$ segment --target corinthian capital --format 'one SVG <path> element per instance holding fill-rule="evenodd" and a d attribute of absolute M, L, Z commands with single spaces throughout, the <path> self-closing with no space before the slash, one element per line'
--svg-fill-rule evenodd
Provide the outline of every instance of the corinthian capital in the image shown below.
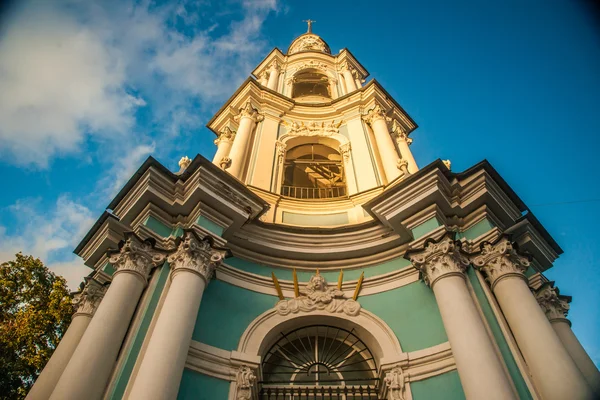
<path fill-rule="evenodd" d="M 415 268 L 419 270 L 424 281 L 427 285 L 433 287 L 436 281 L 446 276 L 454 276 L 458 275 L 463 276 L 469 263 L 468 258 L 461 252 L 460 243 L 446 236 L 437 242 L 430 241 L 426 242 L 424 249 L 415 251 L 409 254 L 409 258 Z"/>
<path fill-rule="evenodd" d="M 165 251 L 154 248 L 154 240 L 148 239 L 143 241 L 132 232 L 125 232 L 125 239 L 119 243 L 119 250 L 115 250 L 109 251 L 110 256 L 109 261 L 116 270 L 114 276 L 120 273 L 132 273 L 140 277 L 146 284 L 152 269 L 165 261 L 167 255 Z"/>
<path fill-rule="evenodd" d="M 345 161 L 348 161 L 350 157 L 351 147 L 351 146 L 350 142 L 346 143 L 345 143 L 339 146 L 339 150 Z"/>
<path fill-rule="evenodd" d="M 391 121 L 391 118 L 387 117 L 384 109 L 378 104 L 376 104 L 373 108 L 369 110 L 366 114 L 362 116 L 362 119 L 369 124 L 371 124 L 375 121 L 380 120 L 384 120 L 387 122 Z"/>
<path fill-rule="evenodd" d="M 243 118 L 249 118 L 256 122 L 262 121 L 265 117 L 259 113 L 258 110 L 253 107 L 250 101 L 247 101 L 243 107 L 239 109 L 239 114 L 234 117 L 235 122 L 239 122 Z"/>
<path fill-rule="evenodd" d="M 535 292 L 535 296 L 542 309 L 550 321 L 565 320 L 570 307 L 569 303 L 572 299 L 568 296 L 560 296 L 558 288 L 554 288 L 552 283 L 545 283 Z"/>
<path fill-rule="evenodd" d="M 404 394 L 405 378 L 402 370 L 400 367 L 396 367 L 386 373 L 384 380 L 386 387 L 387 391 L 386 400 L 405 400 Z"/>
<path fill-rule="evenodd" d="M 73 303 L 75 310 L 75 315 L 82 315 L 93 316 L 104 295 L 107 290 L 107 286 L 102 285 L 101 283 L 94 279 L 86 279 L 86 283 L 82 291 L 74 296 Z"/>
<path fill-rule="evenodd" d="M 235 132 L 230 129 L 230 128 L 226 126 L 220 131 L 219 136 L 218 138 L 214 140 L 214 144 L 218 146 L 221 142 L 233 142 L 233 141 L 235 137 Z"/>
<path fill-rule="evenodd" d="M 500 280 L 507 277 L 515 276 L 526 280 L 524 273 L 531 263 L 528 258 L 517 253 L 511 242 L 507 238 L 503 238 L 494 245 L 488 242 L 482 243 L 480 253 L 472 258 L 472 262 L 476 268 L 482 271 L 493 289 Z"/>
<path fill-rule="evenodd" d="M 223 257 L 223 251 L 212 248 L 212 238 L 208 237 L 201 239 L 192 231 L 186 230 L 182 238 L 179 238 L 178 246 L 174 253 L 168 257 L 168 261 L 171 267 L 173 276 L 179 272 L 184 271 L 188 271 L 197 274 L 208 283 L 212 277 L 217 266 L 219 266 Z"/>

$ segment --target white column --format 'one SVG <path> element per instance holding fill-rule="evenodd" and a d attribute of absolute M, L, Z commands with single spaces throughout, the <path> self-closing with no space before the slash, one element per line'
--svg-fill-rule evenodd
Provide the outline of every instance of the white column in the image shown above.
<path fill-rule="evenodd" d="M 273 61 L 270 66 L 269 72 L 269 76 L 267 86 L 269 89 L 277 91 L 278 81 L 279 81 L 280 67 L 277 61 Z"/>
<path fill-rule="evenodd" d="M 55 388 L 50 399 L 55 400 L 95 400 L 101 398 L 108 382 L 109 377 L 140 297 L 145 286 L 151 270 L 154 266 L 165 261 L 166 255 L 154 249 L 151 243 L 138 239 L 133 233 L 129 232 L 118 253 L 112 255 L 109 260 L 116 270 L 111 284 Z"/>
<path fill-rule="evenodd" d="M 351 195 L 357 193 L 358 191 L 354 173 L 354 169 L 351 154 L 351 145 L 349 141 L 348 143 L 342 144 L 339 148 L 340 153 L 342 156 L 344 164 L 344 172 L 346 181 L 347 189 L 347 194 Z"/>
<path fill-rule="evenodd" d="M 235 132 L 231 131 L 229 127 L 225 127 L 220 133 L 219 137 L 214 141 L 214 144 L 217 145 L 217 151 L 213 159 L 213 164 L 217 165 L 223 169 L 224 169 L 229 165 L 231 161 L 229 155 L 235 136 Z"/>
<path fill-rule="evenodd" d="M 104 286 L 94 279 L 88 279 L 82 292 L 75 297 L 74 304 L 76 311 L 66 332 L 30 391 L 25 399 L 31 400 L 45 400 L 49 398 L 88 326 L 106 290 L 106 286 Z"/>
<path fill-rule="evenodd" d="M 408 171 L 412 174 L 418 171 L 418 167 L 410 149 L 409 146 L 412 142 L 412 139 L 408 137 L 405 129 L 395 120 L 392 129 L 393 134 L 397 143 L 401 158 L 407 162 Z"/>
<path fill-rule="evenodd" d="M 268 82 L 268 74 L 265 70 L 260 76 L 259 79 L 259 83 L 264 86 L 267 86 Z"/>
<path fill-rule="evenodd" d="M 241 175 L 243 171 L 248 152 L 250 151 L 249 146 L 250 138 L 257 122 L 262 121 L 264 117 L 257 112 L 249 101 L 248 101 L 235 118 L 239 125 L 229 156 L 231 160 L 231 164 L 227 171 L 232 175 L 241 180 Z"/>
<path fill-rule="evenodd" d="M 596 398 L 600 398 L 600 372 L 571 329 L 571 322 L 566 318 L 569 308 L 570 296 L 564 296 L 560 295 L 558 288 L 554 288 L 551 282 L 545 284 L 536 291 L 536 298 L 541 307 L 557 335 L 576 364 L 586 380 L 594 392 Z"/>
<path fill-rule="evenodd" d="M 494 245 L 487 243 L 482 244 L 481 254 L 473 258 L 473 264 L 483 272 L 489 282 L 531 373 L 534 383 L 545 400 L 580 399 L 593 399 L 592 392 L 586 381 L 554 331 L 529 288 L 524 273 L 530 263 L 528 259 L 518 254 L 508 239 L 504 238 Z"/>
<path fill-rule="evenodd" d="M 200 240 L 193 231 L 186 231 L 175 253 L 169 256 L 168 260 L 172 270 L 171 275 L 172 282 L 162 307 L 128 399 L 150 400 L 175 399 L 177 396 L 203 292 L 214 273 L 215 268 L 219 265 L 223 256 L 221 252 L 213 249 L 208 239 Z"/>
<path fill-rule="evenodd" d="M 273 184 L 274 189 L 274 193 L 281 194 L 281 188 L 283 181 L 284 168 L 284 164 L 286 152 L 286 144 L 278 140 L 275 142 L 276 152 L 276 163 L 275 167 L 276 169 L 273 175 L 275 180 Z"/>
<path fill-rule="evenodd" d="M 352 74 L 351 67 L 347 63 L 343 63 L 340 67 L 340 70 L 344 78 L 346 89 L 347 87 L 347 93 L 349 93 L 356 90 L 357 88 L 356 83 Z"/>
<path fill-rule="evenodd" d="M 384 111 L 378 104 L 373 109 L 369 110 L 367 114 L 362 117 L 372 128 L 375 138 L 376 143 L 384 169 L 386 177 L 388 183 L 392 181 L 400 175 L 400 171 L 398 168 L 398 162 L 399 158 L 388 129 L 387 123 L 390 119 L 386 116 Z"/>
<path fill-rule="evenodd" d="M 446 236 L 436 243 L 428 242 L 423 249 L 410 252 L 409 257 L 415 268 L 419 270 L 426 284 L 432 287 L 453 354 L 466 399 L 494 399 L 503 400 L 516 398 L 509 379 L 506 374 L 469 291 L 465 279 L 465 272 L 470 261 L 463 255 L 457 242 Z"/>

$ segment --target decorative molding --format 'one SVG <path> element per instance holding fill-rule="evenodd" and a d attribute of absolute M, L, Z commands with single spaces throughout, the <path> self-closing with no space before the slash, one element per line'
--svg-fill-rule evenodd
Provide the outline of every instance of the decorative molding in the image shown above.
<path fill-rule="evenodd" d="M 431 240 L 425 242 L 425 248 L 419 251 L 412 250 L 407 253 L 414 266 L 420 271 L 424 281 L 427 285 L 433 287 L 436 281 L 447 276 L 457 275 L 464 277 L 466 269 L 469 264 L 469 259 L 461 252 L 461 243 L 452 239 L 448 235 L 444 235 L 437 243 Z"/>
<path fill-rule="evenodd" d="M 471 261 L 476 268 L 482 271 L 493 289 L 498 282 L 507 277 L 518 277 L 528 282 L 524 274 L 530 264 L 528 257 L 519 254 L 508 239 L 505 237 L 500 239 L 497 243 L 493 245 L 488 242 L 481 243 L 481 250 L 479 255 L 472 257 Z"/>
<path fill-rule="evenodd" d="M 281 120 L 282 124 L 288 128 L 287 134 L 291 136 L 331 136 L 339 133 L 339 127 L 343 124 L 344 120 L 340 120 L 337 124 L 334 119 L 330 123 L 322 122 L 309 122 L 305 125 L 303 121 L 299 123 L 295 121 L 289 123 L 284 120 Z"/>
<path fill-rule="evenodd" d="M 405 384 L 405 379 L 404 374 L 402 370 L 398 365 L 385 374 L 384 380 L 385 386 L 383 397 L 387 400 L 405 400 L 404 394 Z"/>
<path fill-rule="evenodd" d="M 108 286 L 103 284 L 97 280 L 92 278 L 88 279 L 86 277 L 86 281 L 85 285 L 80 293 L 75 294 L 72 302 L 75 310 L 74 316 L 81 315 L 92 317 L 98 307 L 108 288 Z"/>
<path fill-rule="evenodd" d="M 236 382 L 239 367 L 245 365 L 256 371 L 260 365 L 260 357 L 246 354 L 235 351 L 228 351 L 192 340 L 190 346 L 187 357 L 185 367 L 192 370 L 220 379 Z"/>
<path fill-rule="evenodd" d="M 292 299 L 288 299 L 278 301 L 275 307 L 278 314 L 285 316 L 291 313 L 296 314 L 300 312 L 309 312 L 317 310 L 324 310 L 331 313 L 344 313 L 350 316 L 355 316 L 359 314 L 361 307 L 359 303 L 352 299 L 346 299 L 343 291 L 336 288 L 329 288 L 327 283 L 324 277 L 318 273 L 311 277 L 304 290 L 301 290 L 302 295 Z"/>
<path fill-rule="evenodd" d="M 147 239 L 143 241 L 133 232 L 124 232 L 125 240 L 119 241 L 119 250 L 109 250 L 109 261 L 116 271 L 113 276 L 113 281 L 118 273 L 133 273 L 141 279 L 147 284 L 150 273 L 153 268 L 163 263 L 167 257 L 167 251 L 157 249 L 154 247 L 155 241 Z"/>
<path fill-rule="evenodd" d="M 327 72 L 328 68 L 328 65 L 322 62 L 313 59 L 313 60 L 308 61 L 302 63 L 295 67 L 294 72 L 294 74 L 300 71 L 307 69 L 315 69 L 319 70 L 323 72 Z"/>
<path fill-rule="evenodd" d="M 212 238 L 208 236 L 200 240 L 193 230 L 186 230 L 182 238 L 178 238 L 177 250 L 167 258 L 172 271 L 171 278 L 181 271 L 189 271 L 201 277 L 207 283 L 211 280 L 215 270 L 220 264 L 225 252 L 217 250 L 212 247 Z"/>
<path fill-rule="evenodd" d="M 257 108 L 254 108 L 251 102 L 247 101 L 244 106 L 239 109 L 239 113 L 234 118 L 235 122 L 240 122 L 242 118 L 248 118 L 252 119 L 255 123 L 263 120 L 264 116 L 258 112 Z"/>
<path fill-rule="evenodd" d="M 319 51 L 323 52 L 330 53 L 327 47 L 323 41 L 319 36 L 311 34 L 307 34 L 297 39 L 293 45 L 289 48 L 288 54 L 294 54 L 303 51 Z"/>
<path fill-rule="evenodd" d="M 252 390 L 254 386 L 254 382 L 256 381 L 256 376 L 252 370 L 246 365 L 242 365 L 238 370 L 236 376 L 236 400 L 252 400 Z"/>
<path fill-rule="evenodd" d="M 553 286 L 553 282 L 549 282 L 542 285 L 535 293 L 536 300 L 537 300 L 550 322 L 556 322 L 560 321 L 570 323 L 570 321 L 566 318 L 570 308 L 569 304 L 571 300 L 571 296 L 563 296 L 559 294 L 559 290 Z"/>
<path fill-rule="evenodd" d="M 277 140 L 275 143 L 277 159 L 277 164 L 281 164 L 283 163 L 285 159 L 286 149 L 287 145 L 281 141 Z"/>
<path fill-rule="evenodd" d="M 349 142 L 347 143 L 341 144 L 339 147 L 339 151 L 343 158 L 346 162 L 350 160 L 351 152 L 351 143 Z"/>

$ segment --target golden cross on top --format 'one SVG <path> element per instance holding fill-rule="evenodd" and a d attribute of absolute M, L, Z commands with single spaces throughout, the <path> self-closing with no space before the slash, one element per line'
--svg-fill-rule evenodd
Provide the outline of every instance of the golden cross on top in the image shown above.
<path fill-rule="evenodd" d="M 307 33 L 312 33 L 312 23 L 317 22 L 317 21 L 309 19 L 307 20 L 302 21 L 305 22 L 308 24 L 308 28 Z"/>

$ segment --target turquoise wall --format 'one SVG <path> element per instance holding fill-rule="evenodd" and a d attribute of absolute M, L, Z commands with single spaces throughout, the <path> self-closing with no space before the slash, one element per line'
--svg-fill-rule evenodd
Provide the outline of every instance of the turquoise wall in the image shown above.
<path fill-rule="evenodd" d="M 478 222 L 465 231 L 457 234 L 458 239 L 462 238 L 466 238 L 468 240 L 472 240 L 482 235 L 490 230 L 495 226 L 492 222 L 485 218 Z"/>
<path fill-rule="evenodd" d="M 255 292 L 234 286 L 219 280 L 212 280 L 204 292 L 192 339 L 212 346 L 227 350 L 236 350 L 241 336 L 250 323 L 262 313 L 274 307 L 279 298 Z"/>
<path fill-rule="evenodd" d="M 367 296 L 360 296 L 359 301 L 362 307 L 376 315 L 386 322 L 396 335 L 404 352 L 416 351 L 446 342 L 447 338 L 436 301 L 432 291 L 421 280 L 414 283 L 392 290 Z"/>
<path fill-rule="evenodd" d="M 229 392 L 230 382 L 212 377 L 186 369 L 185 368 L 181 382 L 177 399 L 178 400 L 227 400 Z"/>
<path fill-rule="evenodd" d="M 411 230 L 413 234 L 414 239 L 417 239 L 432 231 L 441 225 L 437 219 L 437 218 L 434 217 L 430 219 L 415 227 Z"/>
<path fill-rule="evenodd" d="M 116 383 L 109 397 L 111 399 L 121 399 L 125 391 L 132 371 L 135 364 L 145 337 L 148 330 L 169 274 L 170 269 L 166 263 L 162 267 L 154 272 L 158 277 L 155 284 L 146 289 L 150 291 L 150 298 L 145 308 L 142 312 L 141 319 L 131 345 L 126 349 L 124 355 L 125 359 L 117 374 Z"/>
<path fill-rule="evenodd" d="M 532 399 L 532 397 L 515 360 L 487 298 L 474 270 L 469 267 L 468 274 L 468 278 L 474 290 L 475 294 L 496 342 L 499 348 L 510 375 L 516 387 L 520 399 Z"/>
<path fill-rule="evenodd" d="M 392 260 L 384 262 L 371 266 L 352 269 L 344 269 L 344 280 L 353 280 L 358 279 L 363 270 L 366 278 L 380 275 L 395 271 L 411 265 L 409 261 L 403 258 L 397 258 Z M 278 279 L 285 280 L 292 280 L 292 269 L 279 268 L 266 266 L 236 257 L 227 258 L 225 263 L 235 268 L 262 276 L 271 277 L 271 272 L 275 272 Z M 339 270 L 332 271 L 322 271 L 320 272 L 329 283 L 337 282 Z M 304 271 L 298 270 L 297 272 L 299 281 L 307 282 L 316 271 Z"/>
<path fill-rule="evenodd" d="M 439 375 L 423 380 L 410 383 L 413 400 L 464 400 L 465 396 L 460 381 L 459 376 L 456 370 Z"/>

